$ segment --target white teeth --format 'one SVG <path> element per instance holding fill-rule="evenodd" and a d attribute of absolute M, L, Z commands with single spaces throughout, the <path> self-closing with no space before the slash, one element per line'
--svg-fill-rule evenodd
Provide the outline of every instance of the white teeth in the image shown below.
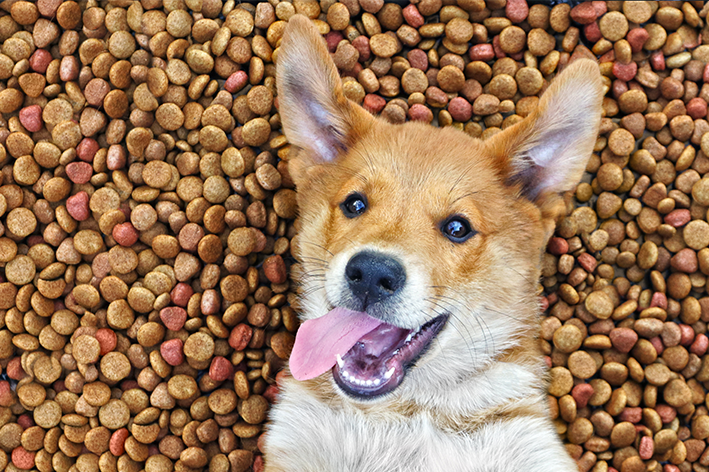
<path fill-rule="evenodd" d="M 375 386 L 379 386 L 381 382 L 382 381 L 378 378 L 376 378 L 373 382 L 373 383 Z"/>
<path fill-rule="evenodd" d="M 409 334 L 406 339 L 405 342 L 406 343 L 408 343 L 413 338 L 413 334 L 415 333 L 409 333 Z"/>
<path fill-rule="evenodd" d="M 385 377 L 387 380 L 391 378 L 395 371 L 395 369 L 396 368 L 392 367 L 385 373 Z"/>
<path fill-rule="evenodd" d="M 373 381 L 371 380 L 367 380 L 365 383 L 366 387 L 367 385 L 368 387 L 373 385 Z"/>
<path fill-rule="evenodd" d="M 336 360 L 339 368 L 341 369 L 344 365 L 344 363 L 343 359 L 342 359 L 340 354 L 337 354 L 336 356 Z"/>

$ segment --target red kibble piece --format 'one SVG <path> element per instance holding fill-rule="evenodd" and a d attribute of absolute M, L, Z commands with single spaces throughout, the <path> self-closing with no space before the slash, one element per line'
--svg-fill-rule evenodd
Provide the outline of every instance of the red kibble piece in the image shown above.
<path fill-rule="evenodd" d="M 626 34 L 626 39 L 630 45 L 633 53 L 640 52 L 645 44 L 649 38 L 649 33 L 643 28 L 633 28 Z"/>
<path fill-rule="evenodd" d="M 665 424 L 669 423 L 673 421 L 677 414 L 676 410 L 672 407 L 668 405 L 664 404 L 659 404 L 654 408 L 660 417 L 663 423 Z"/>
<path fill-rule="evenodd" d="M 461 97 L 455 97 L 449 102 L 448 106 L 448 110 L 454 120 L 461 122 L 465 122 L 471 119 L 472 115 L 472 106 L 465 98 Z"/>
<path fill-rule="evenodd" d="M 407 55 L 407 59 L 412 67 L 425 71 L 428 69 L 428 56 L 423 50 L 419 49 L 412 49 Z"/>
<path fill-rule="evenodd" d="M 13 393 L 10 387 L 9 382 L 5 381 L 0 381 L 0 406 L 7 407 L 11 406 L 14 402 Z"/>
<path fill-rule="evenodd" d="M 230 378 L 234 373 L 232 364 L 229 360 L 224 357 L 220 356 L 215 356 L 212 360 L 209 371 L 209 376 L 212 380 L 217 381 L 224 381 Z"/>
<path fill-rule="evenodd" d="M 628 64 L 623 64 L 617 61 L 613 64 L 613 73 L 615 77 L 619 79 L 627 82 L 633 79 L 637 72 L 637 62 L 632 62 Z"/>
<path fill-rule="evenodd" d="M 125 391 L 135 388 L 139 388 L 139 385 L 136 380 L 126 380 L 122 382 L 121 383 L 121 389 Z"/>
<path fill-rule="evenodd" d="M 230 75 L 225 82 L 224 89 L 231 93 L 235 93 L 242 89 L 246 85 L 248 81 L 248 75 L 243 71 L 237 71 Z"/>
<path fill-rule="evenodd" d="M 683 226 L 688 223 L 691 219 L 691 215 L 690 210 L 686 209 L 676 209 L 667 214 L 664 218 L 664 222 L 676 228 Z"/>
<path fill-rule="evenodd" d="M 665 65 L 666 67 L 664 53 L 661 51 L 656 51 L 650 55 L 650 62 L 653 69 L 657 71 L 661 71 L 665 70 Z"/>
<path fill-rule="evenodd" d="M 183 348 L 183 344 L 182 340 L 176 338 L 163 342 L 160 347 L 160 353 L 163 358 L 169 365 L 173 366 L 177 366 L 183 363 L 184 359 Z"/>
<path fill-rule="evenodd" d="M 690 274 L 696 272 L 698 269 L 698 259 L 695 251 L 689 248 L 684 248 L 676 253 L 670 260 L 671 267 L 678 271 Z"/>
<path fill-rule="evenodd" d="M 29 60 L 30 66 L 33 71 L 41 74 L 45 73 L 49 65 L 53 59 L 50 52 L 45 49 L 37 49 L 32 55 Z"/>
<path fill-rule="evenodd" d="M 117 342 L 117 337 L 114 331 L 110 329 L 106 328 L 98 329 L 94 336 L 98 340 L 100 347 L 100 355 L 102 356 L 112 351 L 116 348 Z"/>
<path fill-rule="evenodd" d="M 280 387 L 281 386 L 283 381 L 288 375 L 285 369 L 278 372 L 275 377 L 276 385 Z"/>
<path fill-rule="evenodd" d="M 587 253 L 583 253 L 577 257 L 577 261 L 581 267 L 589 273 L 593 273 L 595 270 L 597 265 L 597 261 L 591 254 Z"/>
<path fill-rule="evenodd" d="M 84 138 L 76 147 L 77 155 L 80 159 L 86 162 L 92 162 L 95 155 L 99 148 L 97 141 L 91 138 Z"/>
<path fill-rule="evenodd" d="M 487 61 L 492 60 L 495 56 L 495 52 L 492 45 L 486 43 L 472 46 L 469 51 L 469 54 L 472 61 Z"/>
<path fill-rule="evenodd" d="M 364 99 L 363 103 L 363 107 L 372 114 L 379 114 L 386 104 L 385 99 L 377 95 L 371 94 L 367 94 Z"/>
<path fill-rule="evenodd" d="M 15 357 L 9 361 L 6 370 L 8 377 L 14 380 L 21 380 L 26 375 L 21 365 L 21 361 L 20 357 Z"/>
<path fill-rule="evenodd" d="M 547 297 L 542 296 L 541 298 L 540 296 L 540 306 L 542 311 L 546 311 L 548 309 L 550 305 L 548 300 Z"/>
<path fill-rule="evenodd" d="M 426 123 L 430 123 L 433 119 L 433 115 L 431 110 L 425 106 L 421 104 L 413 104 L 409 109 L 408 114 L 409 118 L 413 121 L 421 121 Z"/>
<path fill-rule="evenodd" d="M 679 324 L 680 334 L 680 345 L 687 346 L 691 345 L 695 338 L 695 334 L 694 330 L 691 326 L 684 324 Z"/>
<path fill-rule="evenodd" d="M 707 114 L 707 102 L 703 98 L 699 97 L 695 97 L 688 102 L 686 106 L 687 112 L 693 119 L 697 119 L 704 118 Z"/>
<path fill-rule="evenodd" d="M 654 337 L 650 339 L 649 340 L 655 349 L 658 355 L 661 355 L 664 350 L 664 345 L 661 338 L 658 336 L 659 337 Z"/>
<path fill-rule="evenodd" d="M 154 444 L 152 444 L 148 446 L 149 457 L 150 456 L 160 454 L 160 451 L 158 446 Z"/>
<path fill-rule="evenodd" d="M 35 453 L 28 451 L 23 447 L 19 446 L 12 451 L 11 458 L 13 465 L 20 469 L 27 470 L 32 469 L 35 464 Z"/>
<path fill-rule="evenodd" d="M 506 57 L 507 57 L 507 55 L 503 50 L 501 47 L 501 44 L 499 35 L 497 35 L 493 37 L 492 45 L 494 53 L 496 58 L 500 59 Z"/>
<path fill-rule="evenodd" d="M 596 42 L 602 38 L 602 35 L 598 23 L 594 21 L 594 22 L 588 24 L 584 26 L 583 31 L 584 29 L 584 34 L 587 40 L 592 42 Z M 605 62 L 604 60 L 599 62 Z"/>
<path fill-rule="evenodd" d="M 77 194 L 67 198 L 66 207 L 69 214 L 77 221 L 84 221 L 90 216 L 89 201 L 88 194 L 84 191 L 77 192 Z"/>
<path fill-rule="evenodd" d="M 424 19 L 423 17 L 415 5 L 411 4 L 402 10 L 402 12 L 404 19 L 411 27 L 416 28 L 421 27 L 424 23 Z"/>
<path fill-rule="evenodd" d="M 570 15 L 573 20 L 578 23 L 584 25 L 594 22 L 598 16 L 598 12 L 592 2 L 584 2 L 571 9 Z"/>
<path fill-rule="evenodd" d="M 17 422 L 23 429 L 27 429 L 31 427 L 35 426 L 34 420 L 33 419 L 30 415 L 26 414 L 23 414 L 18 417 Z"/>
<path fill-rule="evenodd" d="M 660 292 L 655 292 L 652 297 L 651 302 L 651 307 L 658 307 L 666 310 L 668 305 L 667 298 L 665 294 Z"/>
<path fill-rule="evenodd" d="M 544 361 L 547 367 L 550 368 L 552 367 L 552 361 L 550 357 L 551 356 L 544 356 Z"/>
<path fill-rule="evenodd" d="M 253 472 L 263 472 L 265 465 L 264 467 L 264 462 L 262 456 L 256 456 L 254 460 L 253 467 Z"/>
<path fill-rule="evenodd" d="M 43 126 L 42 115 L 42 108 L 38 105 L 31 105 L 24 108 L 19 111 L 19 116 L 20 122 L 25 129 L 30 132 L 36 132 L 41 130 Z"/>
<path fill-rule="evenodd" d="M 241 351 L 245 349 L 248 345 L 251 339 L 253 333 L 253 329 L 249 326 L 243 323 L 241 323 L 236 326 L 232 330 L 229 337 L 228 342 L 231 347 L 237 351 Z"/>
<path fill-rule="evenodd" d="M 603 15 L 607 12 L 607 6 L 605 1 L 600 1 L 596 0 L 591 2 L 593 5 L 597 15 L 597 17 L 601 17 Z"/>
<path fill-rule="evenodd" d="M 277 386 L 278 385 L 272 384 L 267 387 L 263 394 L 263 396 L 268 402 L 272 404 L 276 401 L 279 390 Z"/>
<path fill-rule="evenodd" d="M 611 62 L 615 61 L 615 54 L 614 50 L 611 50 L 599 57 L 598 62 L 600 63 Z M 613 82 L 618 82 L 624 84 L 625 84 L 625 82 L 618 80 L 617 80 Z M 614 94 L 617 93 L 614 87 Z M 627 91 L 627 87 L 626 85 L 626 89 Z"/>
<path fill-rule="evenodd" d="M 325 35 L 325 38 L 328 50 L 330 53 L 334 53 L 340 41 L 342 41 L 344 38 L 341 32 L 337 31 L 331 31 Z"/>
<path fill-rule="evenodd" d="M 526 0 L 508 0 L 505 9 L 505 16 L 513 23 L 519 23 L 523 21 L 527 18 L 529 12 L 529 8 Z"/>
<path fill-rule="evenodd" d="M 584 408 L 587 404 L 588 401 L 592 396 L 594 392 L 594 389 L 592 385 L 586 383 L 582 383 L 575 386 L 572 390 L 571 394 L 576 402 L 578 408 Z"/>
<path fill-rule="evenodd" d="M 557 237 L 552 237 L 548 244 L 548 250 L 551 254 L 559 256 L 567 253 L 569 248 L 568 243 L 565 238 Z"/>
<path fill-rule="evenodd" d="M 690 347 L 690 352 L 700 357 L 704 355 L 709 347 L 709 338 L 705 334 L 697 334 L 693 342 Z"/>
<path fill-rule="evenodd" d="M 110 439 L 109 444 L 109 449 L 112 454 L 117 457 L 123 455 L 125 451 L 124 445 L 126 440 L 130 435 L 129 431 L 125 428 L 121 428 L 113 433 Z"/>
<path fill-rule="evenodd" d="M 175 331 L 179 331 L 184 325 L 186 321 L 187 317 L 187 312 L 183 308 L 179 307 L 165 307 L 160 312 L 160 317 L 164 325 L 170 330 Z"/>
<path fill-rule="evenodd" d="M 609 336 L 612 344 L 619 352 L 626 353 L 631 351 L 638 339 L 637 333 L 633 330 L 629 328 L 615 328 L 610 331 Z"/>
<path fill-rule="evenodd" d="M 640 422 L 642 418 L 642 408 L 638 407 L 627 407 L 620 413 L 620 421 L 627 421 L 635 424 Z"/>
<path fill-rule="evenodd" d="M 139 237 L 139 232 L 135 228 L 130 222 L 126 222 L 119 224 L 115 225 L 112 232 L 113 237 L 120 246 L 129 247 L 133 245 L 138 241 Z"/>
<path fill-rule="evenodd" d="M 369 43 L 369 39 L 365 35 L 361 35 L 354 39 L 351 43 L 354 48 L 359 52 L 359 56 L 358 61 L 363 62 L 367 61 L 371 55 L 371 51 Z"/>
<path fill-rule="evenodd" d="M 52 388 L 58 393 L 67 390 L 66 388 L 65 381 L 63 380 L 58 380 L 52 384 Z"/>
<path fill-rule="evenodd" d="M 180 307 L 187 307 L 188 302 L 190 298 L 194 292 L 190 285 L 183 282 L 179 282 L 173 289 L 171 293 L 171 299 L 174 304 Z"/>
<path fill-rule="evenodd" d="M 643 436 L 640 440 L 638 450 L 640 458 L 644 460 L 650 460 L 654 454 L 654 442 L 651 436 Z"/>
<path fill-rule="evenodd" d="M 37 244 L 42 244 L 45 242 L 42 236 L 38 235 L 32 235 L 27 238 L 27 244 L 30 248 L 31 247 Z"/>
<path fill-rule="evenodd" d="M 66 167 L 66 171 L 67 175 L 71 181 L 77 184 L 83 184 L 88 183 L 93 173 L 93 170 L 91 165 L 85 162 L 70 162 Z"/>
<path fill-rule="evenodd" d="M 267 278 L 271 283 L 278 284 L 284 283 L 287 279 L 287 272 L 285 264 L 282 257 L 279 255 L 275 255 L 267 258 L 263 263 L 262 267 Z"/>

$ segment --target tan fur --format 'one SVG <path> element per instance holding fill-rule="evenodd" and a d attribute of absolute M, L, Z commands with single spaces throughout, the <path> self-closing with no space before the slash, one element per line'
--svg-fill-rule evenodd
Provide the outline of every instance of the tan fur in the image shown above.
<path fill-rule="evenodd" d="M 602 91 L 597 65 L 585 59 L 574 62 L 549 88 L 530 117 L 482 142 L 452 128 L 437 128 L 419 123 L 392 126 L 345 99 L 340 80 L 320 36 L 305 17 L 295 15 L 289 22 L 278 55 L 279 108 L 286 137 L 301 150 L 288 164 L 298 191 L 300 233 L 293 241 L 293 254 L 301 263 L 302 319 L 321 317 L 336 305 L 339 286 L 335 271 L 342 258 L 361 248 L 375 248 L 404 260 L 408 272 L 419 275 L 412 295 L 393 315 L 400 327 L 414 329 L 444 311 L 452 314 L 448 324 L 394 392 L 372 401 L 359 401 L 342 394 L 329 373 L 303 383 L 287 377 L 273 411 L 265 443 L 266 471 L 435 470 L 440 454 L 453 455 L 450 464 L 468 464 L 442 470 L 572 470 L 573 462 L 569 459 L 548 418 L 545 390 L 546 372 L 536 338 L 539 327 L 538 285 L 541 254 L 564 207 L 559 193 L 572 189 L 581 177 L 597 135 Z M 461 245 L 442 237 L 438 224 L 452 214 L 464 214 L 478 234 Z M 528 462 L 504 462 L 495 451 L 509 440 L 526 447 L 517 435 L 538 441 L 540 451 L 518 451 L 529 456 Z M 343 216 L 338 206 L 353 191 L 367 195 L 368 211 L 353 220 Z M 426 440 L 414 447 L 413 428 Z M 337 441 L 346 442 L 337 453 Z"/>

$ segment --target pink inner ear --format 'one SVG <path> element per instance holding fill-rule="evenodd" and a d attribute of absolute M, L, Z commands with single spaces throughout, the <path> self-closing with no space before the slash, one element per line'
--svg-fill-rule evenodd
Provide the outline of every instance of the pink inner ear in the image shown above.
<path fill-rule="evenodd" d="M 341 82 L 334 63 L 328 51 L 324 40 L 310 20 L 302 15 L 295 15 L 288 22 L 278 57 L 277 82 L 279 93 L 279 109 L 285 133 L 290 143 L 306 150 L 315 161 L 323 163 L 335 161 L 346 144 L 344 139 L 349 133 L 346 116 L 349 110 L 340 103 L 348 103 L 341 92 Z"/>

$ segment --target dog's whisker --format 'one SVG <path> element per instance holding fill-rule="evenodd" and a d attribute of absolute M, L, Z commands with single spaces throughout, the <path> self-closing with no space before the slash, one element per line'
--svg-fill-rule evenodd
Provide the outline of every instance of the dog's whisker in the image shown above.
<path fill-rule="evenodd" d="M 471 357 L 474 369 L 477 364 L 477 351 L 475 348 L 475 341 L 464 322 L 460 322 L 459 318 L 447 307 L 442 303 L 446 302 L 434 300 L 431 296 L 425 300 L 427 301 L 440 309 L 440 312 L 433 307 L 433 311 L 439 316 L 447 314 L 460 323 L 460 325 L 464 327 L 469 337 L 467 338 L 458 328 L 457 323 L 452 323 L 451 325 L 458 333 L 465 343 L 468 351 Z M 473 343 L 472 349 L 468 343 L 468 339 Z"/>
<path fill-rule="evenodd" d="M 302 244 L 309 244 L 314 246 L 323 250 L 329 254 L 334 257 L 334 254 L 329 250 L 325 247 L 321 245 L 310 241 L 304 240 L 299 240 L 299 243 Z"/>
<path fill-rule="evenodd" d="M 459 300 L 443 295 L 435 295 L 441 299 L 449 300 L 448 303 L 452 302 L 461 307 L 463 312 L 471 315 L 480 328 L 484 341 L 486 354 L 490 357 L 496 351 L 494 338 L 485 320 L 480 318 L 478 314 L 476 314 L 474 310 L 467 306 Z M 449 287 L 438 287 L 441 288 L 446 288 L 450 290 L 454 290 Z M 461 324 L 465 325 L 459 318 L 458 320 Z M 490 347 L 492 347 L 492 352 L 490 352 Z M 490 339 L 488 342 L 488 336 Z"/>

